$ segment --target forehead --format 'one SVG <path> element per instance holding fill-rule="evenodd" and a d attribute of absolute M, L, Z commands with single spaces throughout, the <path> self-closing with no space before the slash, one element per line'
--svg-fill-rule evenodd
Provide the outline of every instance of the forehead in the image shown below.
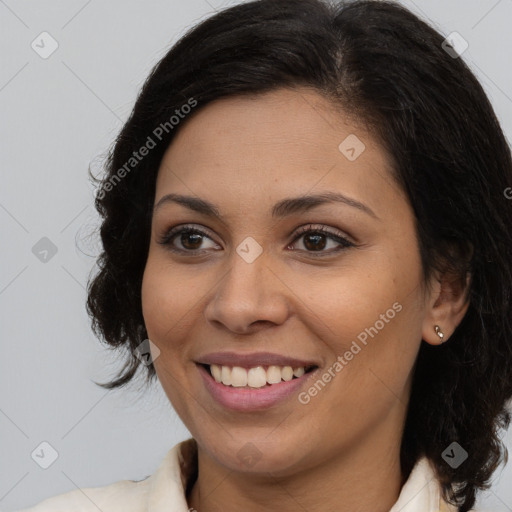
<path fill-rule="evenodd" d="M 241 201 L 252 197 L 261 202 L 318 191 L 337 190 L 373 204 L 376 209 L 384 207 L 385 186 L 392 193 L 398 193 L 390 175 L 390 162 L 385 152 L 361 126 L 356 125 L 335 106 L 317 92 L 305 89 L 281 89 L 256 96 L 228 97 L 208 104 L 186 121 L 165 153 L 158 174 L 156 200 L 170 192 L 208 197 L 214 204 L 231 196 L 239 207 Z"/>

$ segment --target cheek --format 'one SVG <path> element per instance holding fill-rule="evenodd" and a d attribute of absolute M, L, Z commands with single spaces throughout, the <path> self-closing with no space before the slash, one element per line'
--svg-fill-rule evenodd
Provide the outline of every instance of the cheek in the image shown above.
<path fill-rule="evenodd" d="M 192 293 L 184 280 L 180 277 L 180 273 L 171 268 L 160 256 L 154 254 L 150 251 L 142 280 L 141 293 L 142 311 L 149 337 L 164 343 L 168 336 L 172 336 L 172 329 L 174 324 L 178 330 L 180 326 L 178 321 L 192 308 L 193 302 L 188 300 Z"/>
<path fill-rule="evenodd" d="M 166 284 L 165 274 L 161 274 L 155 264 L 148 258 L 142 281 L 141 294 L 142 311 L 149 338 L 153 340 L 159 340 L 166 323 L 167 312 L 172 311 L 172 304 L 169 304 L 171 295 L 163 291 L 167 289 Z"/>
<path fill-rule="evenodd" d="M 192 348 L 188 342 L 195 327 L 199 313 L 197 302 L 202 292 L 191 286 L 186 274 L 170 266 L 168 260 L 163 256 L 150 252 L 142 280 L 141 293 L 142 310 L 148 337 L 160 350 L 159 356 L 155 361 L 155 368 L 159 379 L 168 394 L 176 395 L 175 389 L 180 387 L 179 383 L 187 378 L 187 372 L 190 368 L 190 352 Z"/>
<path fill-rule="evenodd" d="M 309 315 L 312 330 L 326 335 L 321 337 L 328 349 L 333 364 L 340 355 L 344 358 L 343 369 L 336 372 L 339 389 L 349 390 L 360 397 L 384 390 L 388 386 L 397 396 L 401 394 L 414 362 L 421 339 L 422 316 L 420 290 L 421 271 L 419 258 L 414 250 L 400 253 L 389 249 L 364 254 L 365 264 L 359 264 L 364 257 L 358 258 L 358 263 L 341 269 L 319 281 L 308 281 L 305 305 L 305 311 L 312 311 L 315 315 Z"/>
<path fill-rule="evenodd" d="M 338 269 L 336 273 L 323 275 L 321 279 L 302 281 L 305 287 L 302 295 L 295 285 L 295 290 L 304 297 L 304 305 L 315 315 L 308 315 L 317 319 L 318 329 L 323 329 L 332 340 L 333 348 L 339 352 L 349 348 L 350 341 L 378 322 L 380 328 L 395 323 L 399 315 L 393 307 L 394 302 L 400 301 L 405 284 L 400 281 L 388 266 L 379 263 L 376 257 L 366 265 L 361 265 Z M 390 320 L 384 324 L 381 315 L 385 315 L 385 320 Z"/>
<path fill-rule="evenodd" d="M 158 357 L 154 361 L 155 370 L 159 381 L 170 402 L 180 417 L 188 417 L 187 404 L 183 397 L 183 383 L 185 379 L 184 359 L 186 359 L 186 347 L 179 341 L 184 338 L 182 333 L 185 323 L 187 305 L 182 292 L 175 292 L 180 283 L 176 279 L 176 272 L 172 272 L 150 252 L 143 277 L 141 289 L 141 298 L 143 315 L 149 339 L 156 344 L 160 352 Z"/>

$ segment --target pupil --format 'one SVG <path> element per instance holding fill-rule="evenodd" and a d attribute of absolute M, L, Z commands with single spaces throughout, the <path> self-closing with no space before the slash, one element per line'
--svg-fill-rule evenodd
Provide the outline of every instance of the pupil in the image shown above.
<path fill-rule="evenodd" d="M 186 247 L 190 249 L 196 249 L 198 245 L 199 246 L 200 246 L 201 240 L 201 235 L 197 233 L 183 233 L 181 237 L 181 241 L 184 247 Z M 191 245 L 184 242 L 187 238 L 190 239 L 195 239 L 196 243 L 195 247 L 193 241 L 192 243 L 192 247 L 188 246 Z"/>
<path fill-rule="evenodd" d="M 323 234 L 310 234 L 305 236 L 304 241 L 304 245 L 309 249 L 323 249 L 325 246 L 325 238 Z M 314 240 L 313 244 L 309 244 L 307 240 L 311 240 L 312 239 Z M 323 239 L 323 243 L 321 243 L 321 239 Z"/>

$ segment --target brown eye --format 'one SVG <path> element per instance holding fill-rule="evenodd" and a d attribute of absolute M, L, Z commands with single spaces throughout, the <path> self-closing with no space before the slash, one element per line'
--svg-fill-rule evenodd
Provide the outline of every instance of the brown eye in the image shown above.
<path fill-rule="evenodd" d="M 179 239 L 181 244 L 186 248 L 191 250 L 195 250 L 199 249 L 202 242 L 203 235 L 196 232 L 192 232 L 182 232 Z"/>
<path fill-rule="evenodd" d="M 330 231 L 322 226 L 316 227 L 309 225 L 299 229 L 292 245 L 303 237 L 303 248 L 297 249 L 315 257 L 328 256 L 356 245 L 339 234 Z M 203 231 L 189 226 L 178 226 L 167 232 L 158 242 L 158 243 L 167 247 L 170 251 L 183 254 L 189 253 L 192 256 L 212 248 L 212 246 L 208 247 L 204 247 L 205 240 L 209 240 L 214 243 L 211 237 Z M 334 246 L 329 250 L 324 250 L 329 248 L 330 242 Z M 176 245 L 180 243 L 181 247 Z"/>
<path fill-rule="evenodd" d="M 325 239 L 328 238 L 323 234 L 315 233 L 311 234 L 309 233 L 304 235 L 304 246 L 309 250 L 322 250 L 327 244 Z"/>
<path fill-rule="evenodd" d="M 299 230 L 294 240 L 294 243 L 303 237 L 303 242 L 304 250 L 309 253 L 319 253 L 318 256 L 329 255 L 356 245 L 354 244 L 344 237 L 336 233 L 334 233 L 326 229 L 323 226 L 317 227 L 310 225 L 304 227 Z M 329 241 L 334 242 L 334 249 L 329 251 L 324 250 L 328 245 Z"/>
<path fill-rule="evenodd" d="M 205 250 L 205 247 L 201 247 L 205 239 L 212 240 L 206 233 L 196 228 L 186 227 L 182 227 L 174 228 L 167 232 L 158 242 L 160 244 L 165 246 L 171 251 L 184 253 L 187 252 L 193 253 L 194 252 L 199 252 Z M 182 245 L 180 247 L 176 247 L 176 242 Z"/>

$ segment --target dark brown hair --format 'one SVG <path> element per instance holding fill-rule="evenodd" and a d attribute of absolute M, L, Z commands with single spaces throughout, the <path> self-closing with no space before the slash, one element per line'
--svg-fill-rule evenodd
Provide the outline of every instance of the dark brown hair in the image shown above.
<path fill-rule="evenodd" d="M 89 283 L 87 307 L 95 333 L 111 347 L 127 350 L 126 364 L 115 380 L 101 385 L 108 389 L 126 385 L 142 367 L 149 381 L 156 377 L 153 365 L 143 366 L 133 351 L 147 336 L 141 309 L 141 283 L 148 252 L 156 178 L 162 156 L 179 129 L 206 104 L 222 97 L 259 94 L 283 87 L 309 86 L 354 118 L 364 123 L 393 159 L 395 178 L 406 193 L 414 210 L 425 280 L 436 269 L 449 267 L 462 279 L 470 272 L 469 310 L 447 343 L 434 347 L 422 341 L 417 360 L 401 449 L 402 472 L 407 476 L 420 456 L 425 455 L 433 463 L 445 496 L 465 512 L 474 505 L 477 489 L 483 489 L 507 452 L 497 433 L 511 422 L 505 403 L 512 397 L 512 203 L 503 192 L 512 185 L 511 152 L 495 114 L 479 82 L 461 58 L 450 55 L 443 47 L 444 36 L 403 7 L 391 1 L 324 2 L 319 0 L 259 0 L 241 4 L 213 15 L 186 33 L 151 71 L 126 122 L 107 156 L 106 174 L 94 203 L 102 218 L 101 235 L 103 250 L 98 260 L 99 270 Z M 467 460 L 455 469 L 445 462 L 441 453 L 455 440 L 470 454 Z M 134 160 L 134 151 L 149 143 L 149 137 L 155 144 L 143 158 Z"/>

